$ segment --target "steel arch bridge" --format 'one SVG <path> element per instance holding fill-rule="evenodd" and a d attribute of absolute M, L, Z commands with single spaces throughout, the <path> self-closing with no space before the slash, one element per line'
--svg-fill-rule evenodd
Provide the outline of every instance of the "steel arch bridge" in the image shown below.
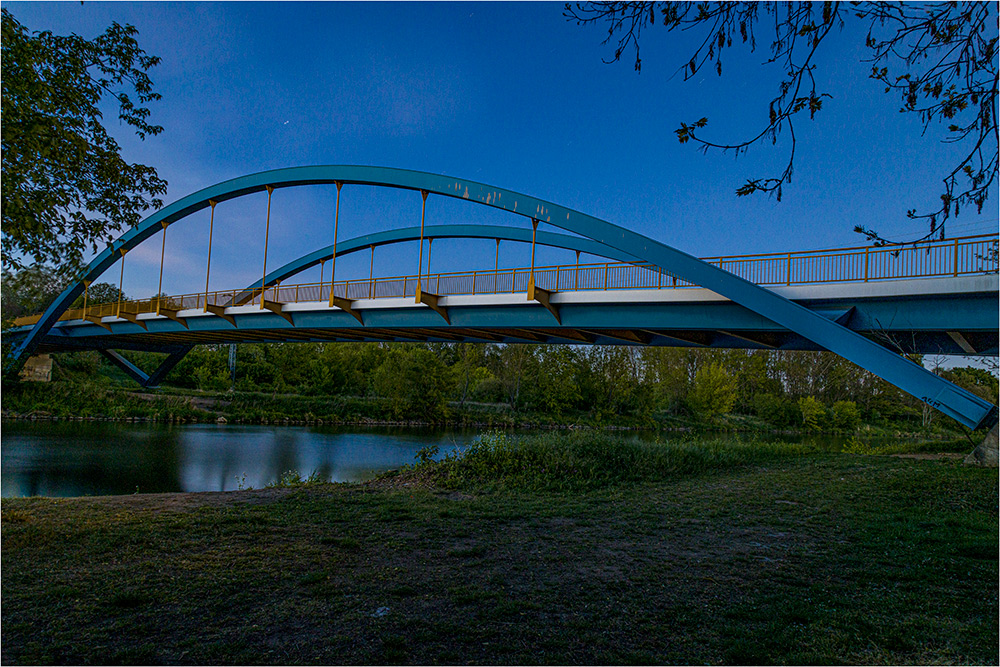
<path fill-rule="evenodd" d="M 467 180 L 421 172 L 371 166 L 308 166 L 269 171 L 234 179 L 201 190 L 157 211 L 113 242 L 89 264 L 78 281 L 61 293 L 42 315 L 21 319 L 3 337 L 14 345 L 5 364 L 9 373 L 38 351 L 98 349 L 143 385 L 154 387 L 195 344 L 223 342 L 328 340 L 417 340 L 615 344 L 827 350 L 852 361 L 971 428 L 996 422 L 998 408 L 901 356 L 900 352 L 997 354 L 997 236 L 971 237 L 911 248 L 864 248 L 701 260 L 636 232 L 540 199 Z M 318 184 L 337 186 L 333 246 L 317 249 L 271 272 L 266 271 L 267 231 L 261 280 L 241 289 L 209 292 L 193 294 L 93 306 L 86 303 L 88 286 L 120 260 L 122 276 L 126 254 L 162 231 L 160 282 L 168 226 L 209 208 L 208 273 L 216 205 L 251 193 L 268 192 L 267 230 L 273 193 L 277 189 Z M 340 198 L 343 185 L 370 185 L 415 191 L 421 195 L 421 225 L 337 241 Z M 424 275 L 424 239 L 428 240 L 428 263 L 433 239 L 494 239 L 508 241 L 531 244 L 531 267 L 494 269 Z M 348 254 L 407 241 L 420 241 L 417 275 L 335 281 L 336 259 Z M 425 225 L 426 199 L 432 195 L 462 199 L 530 219 L 532 228 L 485 225 Z M 128 362 L 115 349 L 153 350 L 170 353 L 161 366 L 149 376 Z M 577 251 L 577 264 L 555 267 L 535 266 L 537 244 Z M 289 286 L 281 283 L 307 269 L 330 262 L 330 283 Z M 580 253 L 604 257 L 607 263 L 580 265 Z M 571 234 L 538 230 L 544 224 Z M 84 308 L 69 308 L 83 294 Z"/>

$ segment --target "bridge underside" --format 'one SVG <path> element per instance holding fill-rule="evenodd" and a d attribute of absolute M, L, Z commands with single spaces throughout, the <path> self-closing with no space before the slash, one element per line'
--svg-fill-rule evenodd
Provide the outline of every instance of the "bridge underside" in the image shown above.
<path fill-rule="evenodd" d="M 151 314 L 139 316 L 136 322 L 106 316 L 100 324 L 76 320 L 58 323 L 39 344 L 39 352 L 93 349 L 173 351 L 197 344 L 324 341 L 403 341 L 614 344 L 715 348 L 821 350 L 820 346 L 750 310 L 703 289 L 647 290 L 609 292 L 565 292 L 552 295 L 551 304 L 559 316 L 522 294 L 441 297 L 442 314 L 409 298 L 357 300 L 352 306 L 364 321 L 323 302 L 285 304 L 279 314 L 255 305 L 226 308 L 225 318 L 193 308 L 176 314 L 181 321 Z M 869 285 L 846 284 L 773 289 L 807 308 L 896 352 L 931 354 L 997 354 L 997 275 L 941 280 L 915 280 Z"/>

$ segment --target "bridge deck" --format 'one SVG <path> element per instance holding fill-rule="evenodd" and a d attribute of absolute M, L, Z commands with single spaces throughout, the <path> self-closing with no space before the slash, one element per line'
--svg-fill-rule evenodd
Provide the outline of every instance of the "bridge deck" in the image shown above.
<path fill-rule="evenodd" d="M 91 321 L 76 319 L 58 323 L 45 338 L 40 349 L 51 351 L 74 349 L 164 349 L 181 344 L 355 340 L 392 341 L 564 342 L 767 349 L 818 349 L 815 344 L 705 288 L 680 289 L 582 290 L 553 293 L 550 300 L 562 320 L 522 293 L 441 296 L 438 303 L 450 320 L 410 297 L 357 299 L 350 306 L 363 318 L 363 324 L 339 308 L 318 300 L 283 304 L 278 314 L 255 303 L 226 307 L 220 316 L 196 307 L 164 314 L 140 313 L 129 319 L 108 315 Z M 998 275 L 775 287 L 770 289 L 887 346 L 906 352 L 953 354 L 996 354 L 999 308 L 997 303 Z"/>

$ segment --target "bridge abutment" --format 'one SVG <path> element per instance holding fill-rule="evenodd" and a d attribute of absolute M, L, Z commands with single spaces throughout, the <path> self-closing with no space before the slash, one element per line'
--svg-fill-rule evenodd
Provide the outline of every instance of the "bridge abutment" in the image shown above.
<path fill-rule="evenodd" d="M 998 427 L 1000 424 L 995 424 L 981 443 L 966 457 L 964 461 L 966 465 L 975 465 L 985 467 L 997 468 L 1000 460 L 1000 451 L 998 451 Z"/>

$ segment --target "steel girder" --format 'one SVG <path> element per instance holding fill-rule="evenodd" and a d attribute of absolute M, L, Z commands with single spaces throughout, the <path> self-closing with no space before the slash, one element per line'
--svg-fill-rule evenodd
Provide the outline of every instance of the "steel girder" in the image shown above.
<path fill-rule="evenodd" d="M 494 225 L 426 225 L 423 231 L 423 238 L 495 239 L 527 243 L 532 243 L 532 230 Z M 623 262 L 638 263 L 642 261 L 633 256 L 589 239 L 561 234 L 539 231 L 536 240 L 536 244 L 582 252 Z M 412 227 L 369 234 L 337 242 L 337 257 L 367 249 L 372 246 L 376 247 L 403 242 L 416 241 L 422 237 L 420 227 Z M 264 287 L 271 286 L 331 258 L 334 246 L 330 245 L 302 256 L 269 273 L 264 279 Z M 262 287 L 259 280 L 243 289 L 243 293 Z"/>
<path fill-rule="evenodd" d="M 79 281 L 57 297 L 21 344 L 11 351 L 13 366 L 30 353 L 84 288 L 84 281 L 92 281 L 113 265 L 122 249 L 128 251 L 171 223 L 217 203 L 256 192 L 304 185 L 341 183 L 394 187 L 458 198 L 504 210 L 559 227 L 653 265 L 674 276 L 709 289 L 753 311 L 872 372 L 970 428 L 996 421 L 996 406 L 854 332 L 768 290 L 657 241 L 606 221 L 533 197 L 471 181 L 423 172 L 371 166 L 308 166 L 274 170 L 245 176 L 203 189 L 155 212 L 111 244 L 90 263 Z"/>

